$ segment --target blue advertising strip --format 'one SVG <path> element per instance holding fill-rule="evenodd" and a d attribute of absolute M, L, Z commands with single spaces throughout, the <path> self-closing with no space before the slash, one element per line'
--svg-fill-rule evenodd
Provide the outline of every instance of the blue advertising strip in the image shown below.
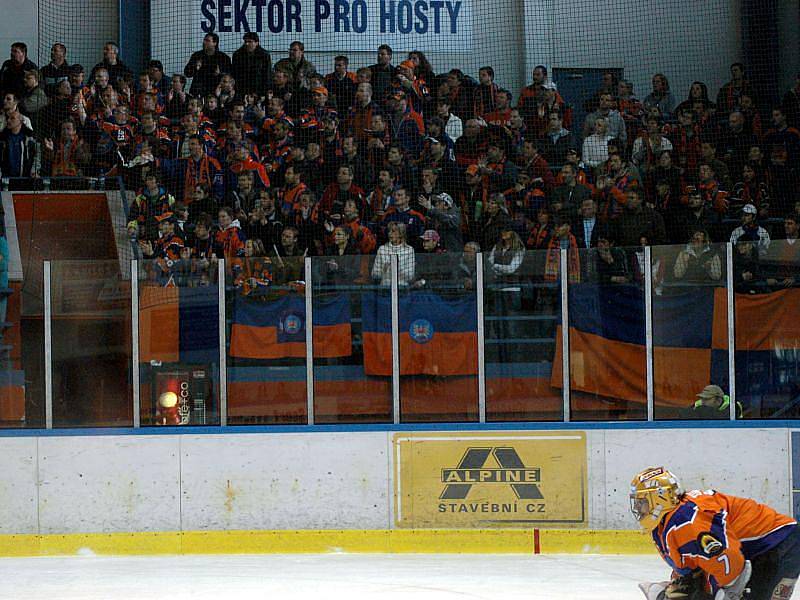
<path fill-rule="evenodd" d="M 792 484 L 792 494 L 793 516 L 796 519 L 800 517 L 800 431 L 793 431 L 791 434 L 791 456 Z"/>
<path fill-rule="evenodd" d="M 800 421 L 777 420 L 773 421 L 756 420 L 746 421 L 693 420 L 689 421 L 676 421 L 648 422 L 644 421 L 611 423 L 607 422 L 563 422 L 473 423 L 390 424 L 386 423 L 362 424 L 322 425 L 229 426 L 222 428 L 218 426 L 186 427 L 146 427 L 135 429 L 129 427 L 111 428 L 79 428 L 46 430 L 42 429 L 0 429 L 0 437 L 64 437 L 87 436 L 142 435 L 199 435 L 328 432 L 404 432 L 427 431 L 445 432 L 474 431 L 527 431 L 634 430 L 683 429 L 791 429 L 800 428 Z"/>

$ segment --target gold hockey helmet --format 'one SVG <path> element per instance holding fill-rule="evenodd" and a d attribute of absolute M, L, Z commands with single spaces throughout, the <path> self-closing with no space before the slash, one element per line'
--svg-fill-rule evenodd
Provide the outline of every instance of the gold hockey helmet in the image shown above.
<path fill-rule="evenodd" d="M 680 497 L 684 492 L 677 477 L 664 467 L 649 467 L 636 475 L 631 482 L 630 500 L 631 511 L 643 529 L 651 531 L 657 527 L 663 515 L 678 505 L 680 501 Z"/>

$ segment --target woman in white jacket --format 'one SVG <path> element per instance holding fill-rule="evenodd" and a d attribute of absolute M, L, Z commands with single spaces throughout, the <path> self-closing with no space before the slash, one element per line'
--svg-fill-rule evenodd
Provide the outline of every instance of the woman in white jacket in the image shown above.
<path fill-rule="evenodd" d="M 497 358 L 502 362 L 518 360 L 529 349 L 515 341 L 519 338 L 526 337 L 524 333 L 524 323 L 520 322 L 519 317 L 522 313 L 522 280 L 524 275 L 521 271 L 525 255 L 525 246 L 518 234 L 508 226 L 503 228 L 498 241 L 488 254 L 486 274 L 489 284 L 487 292 L 487 304 L 490 316 L 501 317 L 487 322 L 487 338 L 503 341 L 494 348 L 498 353 Z"/>
<path fill-rule="evenodd" d="M 391 285 L 391 255 L 398 255 L 398 278 L 400 286 L 408 286 L 414 280 L 415 272 L 415 257 L 413 248 L 406 243 L 406 228 L 404 224 L 393 222 L 388 225 L 387 230 L 389 241 L 378 248 L 376 259 L 373 265 L 372 272 L 373 279 L 380 280 L 380 285 L 387 286 Z"/>

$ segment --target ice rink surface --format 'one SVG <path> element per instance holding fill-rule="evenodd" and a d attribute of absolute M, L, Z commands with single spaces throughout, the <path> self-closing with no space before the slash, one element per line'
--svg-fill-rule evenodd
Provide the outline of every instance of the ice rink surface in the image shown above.
<path fill-rule="evenodd" d="M 670 571 L 654 552 L 652 556 L 561 555 L 373 555 L 351 554 L 299 555 L 258 555 L 111 557 L 84 556 L 0 559 L 0 599 L 83 600 L 184 599 L 188 600 L 257 599 L 283 600 L 344 598 L 349 599 L 476 599 L 487 600 L 536 599 L 644 600 L 636 584 L 641 581 L 655 581 L 667 579 Z"/>

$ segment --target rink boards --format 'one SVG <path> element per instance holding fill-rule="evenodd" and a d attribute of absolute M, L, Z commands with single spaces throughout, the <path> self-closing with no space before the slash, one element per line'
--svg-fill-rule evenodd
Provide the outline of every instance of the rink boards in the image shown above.
<path fill-rule="evenodd" d="M 566 428 L 466 430 L 264 432 L 233 429 L 227 434 L 151 434 L 45 435 L 0 437 L 0 555 L 72 554 L 86 549 L 104 554 L 302 552 L 556 552 L 629 553 L 649 550 L 649 541 L 637 532 L 629 511 L 627 493 L 632 475 L 647 466 L 665 464 L 680 476 L 687 488 L 713 488 L 758 499 L 792 515 L 792 431 L 787 427 L 648 428 L 643 424 L 634 428 Z"/>

